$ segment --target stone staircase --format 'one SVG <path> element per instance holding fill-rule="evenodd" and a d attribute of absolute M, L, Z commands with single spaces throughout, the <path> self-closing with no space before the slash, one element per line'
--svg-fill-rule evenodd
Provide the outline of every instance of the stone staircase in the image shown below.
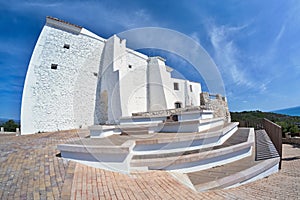
<path fill-rule="evenodd" d="M 251 128 L 237 128 L 238 123 L 228 123 L 221 125 L 215 123 L 211 127 L 199 132 L 189 133 L 150 133 L 144 130 L 156 124 L 152 122 L 149 126 L 131 129 L 132 125 L 124 124 L 126 134 L 115 134 L 101 138 L 83 138 L 79 141 L 58 145 L 58 149 L 61 151 L 62 157 L 74 160 L 95 167 L 126 173 L 130 173 L 137 170 L 141 171 L 150 170 L 165 170 L 172 174 L 176 179 L 194 190 L 199 191 L 232 187 L 262 178 L 278 171 L 278 164 L 280 159 L 275 148 L 267 135 L 264 131 L 255 131 Z"/>
<path fill-rule="evenodd" d="M 251 154 L 251 150 L 254 143 L 254 132 L 250 129 L 240 129 L 236 131 L 223 143 L 219 144 L 213 139 L 206 136 L 207 141 L 199 141 L 195 138 L 189 141 L 184 141 L 181 146 L 175 143 L 162 143 L 166 146 L 156 146 L 157 149 L 146 147 L 140 148 L 136 143 L 136 147 L 133 150 L 133 155 L 130 166 L 136 168 L 140 167 L 150 169 L 175 171 L 183 173 L 206 169 L 216 165 L 231 162 L 234 160 L 240 159 Z M 228 131 L 225 135 L 230 134 L 228 130 L 234 126 L 231 124 L 224 129 Z M 220 141 L 221 137 L 219 135 L 218 140 Z M 182 147 L 184 143 L 187 146 Z M 153 147 L 153 142 L 152 145 L 146 145 Z"/>
<path fill-rule="evenodd" d="M 255 132 L 255 148 L 252 149 L 251 155 L 233 162 L 228 163 L 223 165 L 219 165 L 205 170 L 201 170 L 184 174 L 179 176 L 178 174 L 174 173 L 173 176 L 178 179 L 182 183 L 199 192 L 208 190 L 217 189 L 228 188 L 238 186 L 267 176 L 278 171 L 279 164 L 280 158 L 275 148 L 270 139 L 264 130 L 259 130 Z M 183 175 L 186 178 L 182 178 Z"/>

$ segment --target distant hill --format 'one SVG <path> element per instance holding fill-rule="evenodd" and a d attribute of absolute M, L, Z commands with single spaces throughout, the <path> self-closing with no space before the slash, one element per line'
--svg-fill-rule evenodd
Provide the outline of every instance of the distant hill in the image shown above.
<path fill-rule="evenodd" d="M 292 116 L 270 112 L 264 112 L 257 110 L 255 111 L 251 111 L 235 112 L 231 112 L 231 118 L 233 122 L 239 122 L 241 127 L 253 127 L 256 129 L 260 129 L 262 126 L 262 121 L 265 117 L 266 118 L 276 123 L 282 127 L 283 133 L 288 132 L 295 133 L 299 133 L 300 125 L 300 116 Z"/>
<path fill-rule="evenodd" d="M 300 116 L 300 106 L 296 107 L 295 107 L 283 109 L 272 111 L 272 112 L 276 113 L 289 115 L 292 116 Z"/>

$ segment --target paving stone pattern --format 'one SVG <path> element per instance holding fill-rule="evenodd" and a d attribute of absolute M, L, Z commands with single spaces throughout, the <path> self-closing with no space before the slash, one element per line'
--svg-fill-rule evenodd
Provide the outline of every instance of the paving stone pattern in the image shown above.
<path fill-rule="evenodd" d="M 169 174 L 163 171 L 135 172 L 129 175 L 122 174 L 105 170 L 97 169 L 70 161 L 66 161 L 61 158 L 56 156 L 59 152 L 56 148 L 56 144 L 79 140 L 79 134 L 75 131 L 65 131 L 57 133 L 44 133 L 26 136 L 4 135 L 0 135 L 0 199 L 300 199 L 300 146 L 283 145 L 283 155 L 282 170 L 278 173 L 258 181 L 238 187 L 224 190 L 216 190 L 200 193 L 194 191 L 181 184 L 177 181 Z"/>

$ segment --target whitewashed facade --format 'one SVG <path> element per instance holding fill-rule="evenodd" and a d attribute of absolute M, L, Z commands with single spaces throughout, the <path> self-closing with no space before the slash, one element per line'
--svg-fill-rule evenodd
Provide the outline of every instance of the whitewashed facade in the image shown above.
<path fill-rule="evenodd" d="M 104 39 L 83 28 L 48 16 L 46 23 L 38 39 L 29 64 L 23 91 L 21 114 L 21 134 L 26 134 L 79 128 L 97 124 L 118 124 L 120 117 L 132 116 L 132 113 L 171 109 L 178 107 L 200 106 L 200 99 L 201 87 L 200 83 L 193 82 L 186 80 L 171 78 L 172 68 L 165 65 L 165 60 L 160 57 L 149 57 L 126 47 L 126 41 L 119 38 L 115 35 L 108 39 Z"/>

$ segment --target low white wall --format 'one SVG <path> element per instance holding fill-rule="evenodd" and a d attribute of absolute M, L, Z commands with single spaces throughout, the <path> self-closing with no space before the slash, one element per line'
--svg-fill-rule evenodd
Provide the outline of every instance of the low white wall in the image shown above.
<path fill-rule="evenodd" d="M 113 135 L 120 135 L 121 133 L 122 132 L 118 129 L 108 129 L 104 130 L 100 129 L 90 129 L 90 137 L 93 138 L 102 138 L 107 137 Z"/>
<path fill-rule="evenodd" d="M 216 127 L 221 126 L 225 123 L 224 122 L 222 119 L 213 119 L 209 120 L 205 119 L 207 120 L 194 120 L 188 121 L 188 120 L 171 123 L 168 123 L 163 127 L 162 132 L 182 133 L 199 132 L 205 131 Z"/>
<path fill-rule="evenodd" d="M 61 153 L 63 158 L 70 160 L 72 160 L 86 165 L 111 171 L 113 171 L 127 174 L 131 172 L 130 171 L 129 163 L 131 159 L 131 154 L 110 154 L 106 153 L 96 154 L 80 153 L 66 152 L 62 151 Z"/>
<path fill-rule="evenodd" d="M 132 124 L 139 124 L 156 123 L 162 123 L 165 119 L 166 121 L 166 117 L 164 116 L 152 116 L 154 117 L 150 116 L 152 117 L 134 117 L 130 118 L 132 117 L 122 118 L 120 120 L 120 124 L 122 125 L 129 124 L 127 125 Z"/>
<path fill-rule="evenodd" d="M 208 110 L 204 111 L 200 110 L 198 111 L 192 111 L 184 112 L 180 112 L 176 115 L 178 115 L 178 121 L 182 122 L 185 121 L 199 120 L 204 119 L 212 119 L 213 117 L 213 111 L 206 111 Z"/>

